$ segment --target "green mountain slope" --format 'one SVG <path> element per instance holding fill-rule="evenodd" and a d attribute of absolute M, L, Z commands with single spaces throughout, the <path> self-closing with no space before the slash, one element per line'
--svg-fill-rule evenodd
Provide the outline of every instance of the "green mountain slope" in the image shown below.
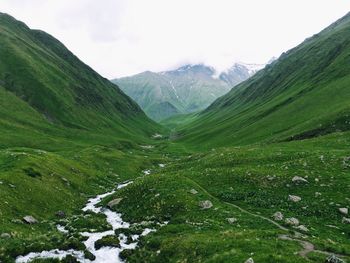
<path fill-rule="evenodd" d="M 125 93 L 135 100 L 148 115 L 154 120 L 159 121 L 177 114 L 181 114 L 190 113 L 202 110 L 211 104 L 214 100 L 228 92 L 232 87 L 253 75 L 256 71 L 260 69 L 263 65 L 240 64 L 236 63 L 231 68 L 217 76 L 216 71 L 211 67 L 202 64 L 192 65 L 185 65 L 175 70 L 156 73 L 147 71 L 133 76 L 112 80 L 114 83 L 118 84 Z"/>
<path fill-rule="evenodd" d="M 9 126 L 19 125 L 13 129 L 26 127 L 30 130 L 38 129 L 45 133 L 56 135 L 62 131 L 62 136 L 73 133 L 66 129 L 74 129 L 73 134 L 79 132 L 86 133 L 97 133 L 107 130 L 116 137 L 124 138 L 150 135 L 157 126 L 145 116 L 140 107 L 122 92 L 118 87 L 99 75 L 82 62 L 53 37 L 42 31 L 29 29 L 26 25 L 5 14 L 0 14 L 0 78 L 1 100 L 5 101 L 0 105 L 1 117 L 0 132 L 9 132 Z"/>
<path fill-rule="evenodd" d="M 55 213 L 61 209 L 66 215 L 77 214 L 90 195 L 109 189 L 117 183 L 131 178 L 144 169 L 144 165 L 150 165 L 150 161 L 143 157 L 139 144 L 151 142 L 151 136 L 162 129 L 146 116 L 137 104 L 124 94 L 118 87 L 99 75 L 82 62 L 53 37 L 41 31 L 29 29 L 26 25 L 5 14 L 0 14 L 0 196 L 0 262 L 14 262 L 15 257 L 26 252 L 46 249 L 47 247 L 60 245 L 72 248 L 77 244 L 76 238 L 61 236 L 56 228 L 57 218 Z M 34 226 L 23 223 L 23 217 L 27 215 L 33 216 L 40 222 Z"/>
<path fill-rule="evenodd" d="M 349 116 L 350 112 L 350 73 L 349 59 L 350 53 L 350 16 L 349 14 L 321 32 L 306 40 L 301 44 L 293 49 L 281 55 L 279 59 L 259 72 L 255 76 L 239 85 L 226 95 L 220 98 L 198 116 L 196 120 L 181 131 L 184 141 L 194 144 L 201 143 L 201 146 L 222 145 L 239 145 L 267 141 L 277 141 L 307 138 L 350 128 Z"/>

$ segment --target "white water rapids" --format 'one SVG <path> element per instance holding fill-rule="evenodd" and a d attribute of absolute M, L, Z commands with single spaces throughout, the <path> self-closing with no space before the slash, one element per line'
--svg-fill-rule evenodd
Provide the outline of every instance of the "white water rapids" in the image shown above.
<path fill-rule="evenodd" d="M 84 257 L 83 251 L 69 250 L 66 251 L 55 249 L 48 251 L 36 252 L 32 252 L 24 256 L 20 256 L 16 258 L 16 263 L 25 263 L 30 262 L 35 259 L 42 259 L 53 258 L 62 259 L 69 255 L 75 257 L 79 262 L 88 263 L 92 262 L 97 263 L 118 263 L 123 262 L 119 256 L 120 252 L 126 249 L 135 249 L 137 245 L 139 237 L 144 236 L 152 232 L 156 231 L 155 229 L 145 228 L 140 236 L 139 235 L 133 235 L 132 238 L 133 242 L 128 244 L 127 241 L 127 237 L 123 234 L 119 234 L 120 247 L 103 247 L 97 250 L 95 248 L 95 242 L 103 237 L 115 234 L 114 230 L 118 229 L 129 228 L 131 224 L 122 220 L 121 214 L 102 207 L 97 207 L 98 204 L 106 197 L 113 194 L 118 190 L 132 183 L 132 181 L 118 185 L 114 191 L 99 195 L 94 198 L 89 199 L 87 205 L 81 210 L 86 211 L 91 211 L 95 213 L 102 213 L 106 215 L 107 222 L 112 226 L 112 230 L 94 233 L 90 232 L 82 232 L 81 235 L 89 238 L 84 242 L 85 248 L 97 258 L 92 261 Z M 58 225 L 57 229 L 63 233 L 69 232 L 62 226 Z"/>

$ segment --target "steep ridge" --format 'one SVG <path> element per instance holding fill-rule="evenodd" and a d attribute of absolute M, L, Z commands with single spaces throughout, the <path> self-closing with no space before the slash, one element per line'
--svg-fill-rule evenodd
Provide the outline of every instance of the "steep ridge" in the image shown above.
<path fill-rule="evenodd" d="M 217 98 L 225 94 L 234 86 L 247 79 L 260 69 L 265 65 L 253 65 L 240 63 L 236 63 L 226 71 L 218 74 L 214 68 L 202 64 L 190 65 L 185 65 L 175 70 L 167 71 L 156 73 L 148 71 L 129 77 L 111 80 L 120 86 L 123 91 L 136 101 L 147 114 L 154 120 L 159 121 L 177 114 L 193 113 L 204 109 L 212 103 Z"/>
<path fill-rule="evenodd" d="M 0 133 L 8 132 L 11 125 L 15 131 L 20 127 L 28 126 L 28 132 L 32 132 L 34 127 L 47 135 L 51 134 L 65 136 L 71 134 L 70 129 L 84 133 L 104 133 L 105 130 L 117 137 L 123 138 L 149 135 L 156 129 L 157 125 L 147 118 L 138 105 L 123 93 L 118 87 L 99 75 L 75 56 L 60 42 L 45 32 L 30 29 L 23 23 L 6 14 L 0 14 L 0 80 L 1 104 Z"/>
<path fill-rule="evenodd" d="M 233 145 L 246 144 L 267 141 L 278 141 L 308 138 L 333 132 L 348 130 L 350 126 L 349 118 L 350 110 L 350 91 L 348 87 L 350 82 L 350 68 L 348 63 L 350 52 L 350 44 L 348 40 L 350 36 L 350 15 L 348 14 L 324 30 L 310 38 L 306 39 L 303 43 L 291 50 L 281 55 L 279 59 L 268 65 L 254 76 L 241 84 L 224 96 L 218 99 L 197 117 L 194 122 L 187 126 L 180 132 L 184 141 L 194 144 L 205 141 L 203 146 L 222 145 Z"/>

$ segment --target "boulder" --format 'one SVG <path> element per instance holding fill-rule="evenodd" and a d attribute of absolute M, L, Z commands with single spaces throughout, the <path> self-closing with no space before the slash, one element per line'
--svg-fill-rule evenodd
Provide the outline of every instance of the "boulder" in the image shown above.
<path fill-rule="evenodd" d="M 206 201 L 201 201 L 199 202 L 199 206 L 203 209 L 208 209 L 212 207 L 213 207 L 213 205 L 211 201 L 209 200 L 204 200 Z"/>
<path fill-rule="evenodd" d="M 289 225 L 298 226 L 299 224 L 299 220 L 297 218 L 291 217 L 292 218 L 287 218 L 285 219 L 285 223 Z"/>
<path fill-rule="evenodd" d="M 335 255 L 331 255 L 326 259 L 325 263 L 344 263 L 344 261 L 336 256 Z"/>
<path fill-rule="evenodd" d="M 11 238 L 11 234 L 7 233 L 2 233 L 0 236 L 0 238 L 5 239 Z"/>
<path fill-rule="evenodd" d="M 309 230 L 306 226 L 302 225 L 298 225 L 300 226 L 294 227 L 297 229 L 304 232 L 309 232 Z"/>
<path fill-rule="evenodd" d="M 233 223 L 237 222 L 237 219 L 233 217 L 231 218 L 227 218 L 227 220 L 229 224 L 233 224 Z"/>
<path fill-rule="evenodd" d="M 343 216 L 342 223 L 346 224 L 350 224 L 350 218 L 346 218 L 344 217 Z"/>
<path fill-rule="evenodd" d="M 253 258 L 249 258 L 244 262 L 247 263 L 254 263 L 254 262 Z"/>
<path fill-rule="evenodd" d="M 299 176 L 295 176 L 292 178 L 292 182 L 297 183 L 308 183 L 308 181 L 304 178 Z"/>
<path fill-rule="evenodd" d="M 288 198 L 288 200 L 293 202 L 297 202 L 301 201 L 301 197 L 294 195 L 289 195 Z"/>
<path fill-rule="evenodd" d="M 123 198 L 118 198 L 114 199 L 109 202 L 108 202 L 107 206 L 110 208 L 112 208 L 117 205 L 121 202 Z"/>
<path fill-rule="evenodd" d="M 277 221 L 282 221 L 284 217 L 282 213 L 281 212 L 277 212 L 273 214 L 273 219 Z"/>
<path fill-rule="evenodd" d="M 24 218 L 23 216 L 23 221 L 28 224 L 35 224 L 39 222 L 32 216 L 25 216 Z"/>
<path fill-rule="evenodd" d="M 195 194 L 194 195 L 198 193 L 198 191 L 194 189 L 192 189 L 189 191 L 191 194 Z"/>
<path fill-rule="evenodd" d="M 344 215 L 347 215 L 348 213 L 348 208 L 339 208 L 339 212 Z"/>

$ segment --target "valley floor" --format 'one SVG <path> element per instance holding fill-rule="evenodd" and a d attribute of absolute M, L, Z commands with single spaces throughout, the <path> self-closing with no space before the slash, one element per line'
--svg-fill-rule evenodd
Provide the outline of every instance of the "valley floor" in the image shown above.
<path fill-rule="evenodd" d="M 100 204 L 121 213 L 124 221 L 136 226 L 141 225 L 158 230 L 146 236 L 141 236 L 136 250 L 124 250 L 121 256 L 129 262 L 244 262 L 251 257 L 256 262 L 323 262 L 332 254 L 346 261 L 350 261 L 350 220 L 346 209 L 350 204 L 350 133 L 336 133 L 332 135 L 303 141 L 239 147 L 219 148 L 204 152 L 186 150 L 183 146 L 165 139 L 157 140 L 151 145 L 126 146 L 122 148 L 95 146 L 76 152 L 46 152 L 38 150 L 18 148 L 0 150 L 0 196 L 2 201 L 0 205 L 1 219 L 0 258 L 1 262 L 13 262 L 18 256 L 57 248 L 63 250 L 73 249 L 83 251 L 86 258 L 95 259 L 84 246 L 86 239 L 80 232 L 99 232 L 111 230 L 104 214 L 96 214 L 81 210 L 90 197 L 112 190 L 117 183 L 133 180 L 133 183 L 104 198 Z M 123 233 L 131 244 L 133 235 L 140 234 L 141 228 L 135 227 Z M 35 224 L 24 224 L 21 219 L 29 214 L 39 221 Z M 113 238 L 103 241 L 105 246 L 110 246 L 117 241 Z M 57 224 L 64 226 L 68 233 L 57 231 Z M 37 260 L 32 262 L 58 262 L 58 260 Z M 63 262 L 74 262 L 74 258 L 65 258 Z M 64 215 L 57 217 L 57 211 L 63 211 Z M 156 227 L 165 222 L 170 222 L 162 227 Z M 115 201 L 117 205 L 111 205 L 111 201 Z M 120 234 L 116 228 L 116 235 Z"/>

